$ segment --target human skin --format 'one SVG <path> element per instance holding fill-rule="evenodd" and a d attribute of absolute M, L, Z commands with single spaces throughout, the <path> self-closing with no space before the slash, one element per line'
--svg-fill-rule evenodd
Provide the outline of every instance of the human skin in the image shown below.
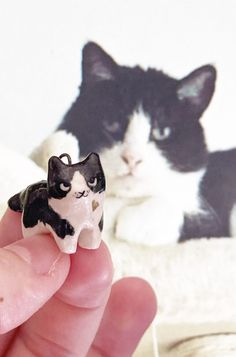
<path fill-rule="evenodd" d="M 0 356 L 25 356 L 57 356 L 121 357 L 131 356 L 145 331 L 152 321 L 156 313 L 156 297 L 150 285 L 142 279 L 129 277 L 120 280 L 112 285 L 113 268 L 109 250 L 103 242 L 97 250 L 88 250 L 79 248 L 75 254 L 69 255 L 60 252 L 53 239 L 46 235 L 40 235 L 27 239 L 23 239 L 21 231 L 21 215 L 8 209 L 0 223 Z"/>

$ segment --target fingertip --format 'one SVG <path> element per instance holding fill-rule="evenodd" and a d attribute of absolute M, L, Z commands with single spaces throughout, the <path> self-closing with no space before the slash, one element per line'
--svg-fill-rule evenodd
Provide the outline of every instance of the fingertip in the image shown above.
<path fill-rule="evenodd" d="M 137 319 L 140 323 L 140 327 L 146 329 L 154 318 L 157 312 L 157 299 L 154 291 L 150 284 L 145 280 L 141 278 L 135 277 L 126 277 L 114 283 L 109 301 L 113 309 L 118 312 L 119 315 L 127 319 L 127 314 L 133 314 L 133 320 L 134 325 Z M 132 311 L 130 308 L 132 305 Z"/>
<path fill-rule="evenodd" d="M 148 282 L 140 278 L 128 277 L 117 281 L 113 286 L 99 330 L 95 339 L 93 349 L 95 350 L 102 351 L 104 355 L 115 356 L 131 356 L 138 344 L 145 331 L 149 327 L 155 316 L 157 311 L 157 301 L 154 291 Z"/>
<path fill-rule="evenodd" d="M 93 308 L 98 306 L 103 303 L 105 298 L 110 290 L 113 276 L 113 267 L 110 253 L 104 242 L 102 242 L 99 248 L 95 250 L 84 249 L 79 247 L 76 253 L 71 256 L 71 262 L 70 271 L 66 280 L 62 287 L 57 294 L 58 297 L 65 302 L 75 306 L 87 308 Z"/>

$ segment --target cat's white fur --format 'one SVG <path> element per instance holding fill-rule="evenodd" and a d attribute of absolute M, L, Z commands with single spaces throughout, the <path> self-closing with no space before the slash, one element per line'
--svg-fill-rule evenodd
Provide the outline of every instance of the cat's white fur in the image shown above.
<path fill-rule="evenodd" d="M 149 245 L 153 245 L 177 241 L 182 226 L 185 213 L 194 214 L 200 211 L 199 184 L 204 173 L 204 169 L 191 173 L 180 173 L 171 168 L 167 160 L 157 148 L 153 142 L 149 140 L 151 127 L 149 118 L 139 107 L 130 118 L 128 127 L 123 142 L 116 144 L 111 148 L 105 149 L 101 152 L 100 156 L 105 172 L 107 183 L 107 197 L 105 205 L 105 230 L 110 234 L 112 230 L 117 238 Z M 126 162 L 121 158 L 126 156 Z M 134 162 L 139 162 L 136 166 Z"/>

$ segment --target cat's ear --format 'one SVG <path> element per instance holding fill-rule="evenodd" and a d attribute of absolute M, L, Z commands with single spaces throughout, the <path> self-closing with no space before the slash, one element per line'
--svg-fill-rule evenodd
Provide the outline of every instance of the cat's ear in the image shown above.
<path fill-rule="evenodd" d="M 89 42 L 84 46 L 82 54 L 82 78 L 84 82 L 91 82 L 105 80 L 114 80 L 115 76 L 118 66 L 114 60 L 99 46 L 93 42 Z"/>
<path fill-rule="evenodd" d="M 206 65 L 197 69 L 181 80 L 179 82 L 177 89 L 177 97 L 179 101 L 186 105 L 191 107 L 189 109 L 196 113 L 197 115 L 201 115 L 208 105 L 211 99 L 214 92 L 215 87 L 216 75 L 216 69 L 211 65 Z"/>

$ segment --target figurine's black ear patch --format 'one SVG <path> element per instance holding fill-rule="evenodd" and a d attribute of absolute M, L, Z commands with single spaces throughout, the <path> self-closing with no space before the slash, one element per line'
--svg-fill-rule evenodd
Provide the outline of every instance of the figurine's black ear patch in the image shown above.
<path fill-rule="evenodd" d="M 82 56 L 82 78 L 85 83 L 104 80 L 114 80 L 115 76 L 118 66 L 115 62 L 103 49 L 93 42 L 89 42 L 84 46 Z"/>
<path fill-rule="evenodd" d="M 207 65 L 197 69 L 181 80 L 177 88 L 177 96 L 178 100 L 187 106 L 189 106 L 193 113 L 196 113 L 199 117 L 207 107 L 211 99 L 214 92 L 215 87 L 216 73 L 216 69 L 211 65 Z"/>
<path fill-rule="evenodd" d="M 78 167 L 80 172 L 83 176 L 85 179 L 87 183 L 89 188 L 95 193 L 99 192 L 103 192 L 105 189 L 105 177 L 98 153 L 94 153 L 89 154 L 82 162 L 80 162 Z"/>
<path fill-rule="evenodd" d="M 91 153 L 87 156 L 85 160 L 87 164 L 88 163 L 90 164 L 88 165 L 95 166 L 99 166 L 100 168 L 101 164 L 100 159 L 98 154 L 93 152 Z"/>
<path fill-rule="evenodd" d="M 53 156 L 49 159 L 48 164 L 48 173 L 52 171 L 57 171 L 55 172 L 61 171 L 62 167 L 65 165 L 62 161 L 61 159 L 56 156 Z"/>
<path fill-rule="evenodd" d="M 49 159 L 48 166 L 48 191 L 49 197 L 52 197 L 60 199 L 65 197 L 71 189 L 71 182 L 74 172 L 74 170 L 70 167 L 74 165 L 68 165 L 64 163 L 61 159 L 55 156 L 53 156 Z"/>

